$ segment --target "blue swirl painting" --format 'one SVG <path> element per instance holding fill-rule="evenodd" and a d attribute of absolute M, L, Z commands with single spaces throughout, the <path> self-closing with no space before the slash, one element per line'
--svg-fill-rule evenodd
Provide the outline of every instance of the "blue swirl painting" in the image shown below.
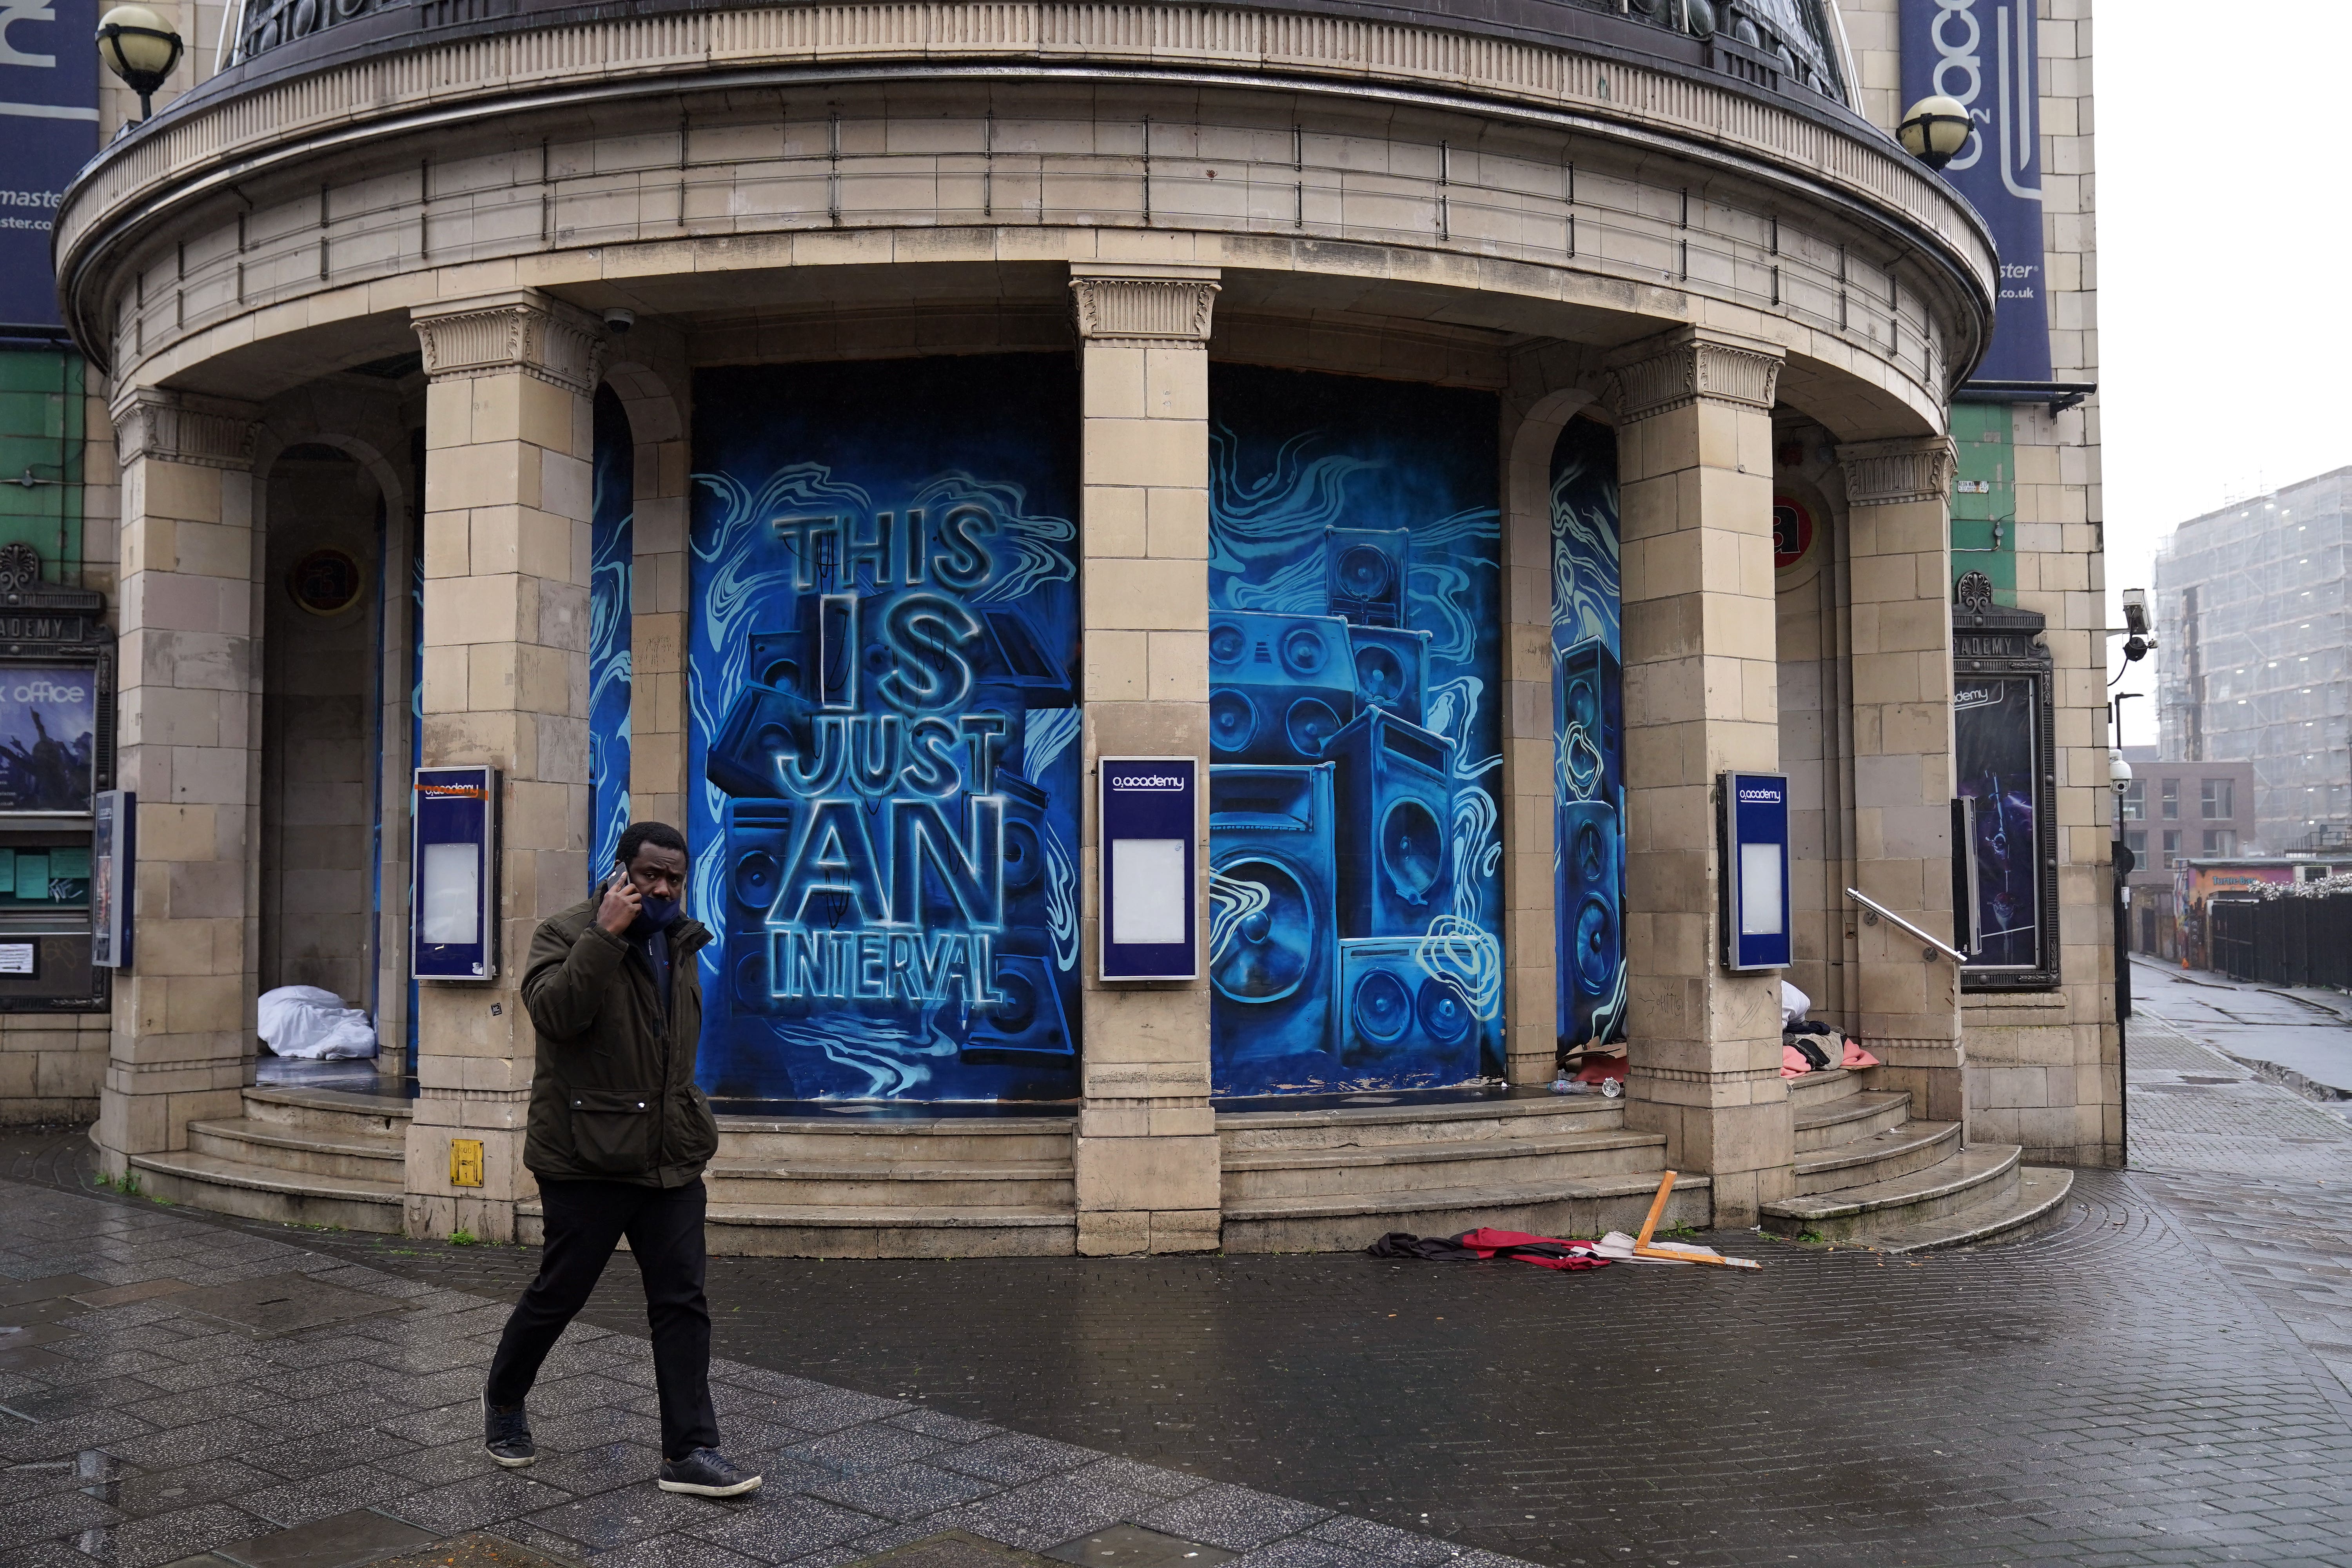
<path fill-rule="evenodd" d="M 713 1096 L 738 1100 L 1059 1100 L 1076 1097 L 1079 1041 L 1080 627 L 1076 547 L 1078 411 L 1076 368 L 1069 356 L 1037 354 L 709 369 L 696 375 L 691 558 L 689 833 L 692 911 L 719 933 L 700 956 L 706 1004 L 699 1079 Z"/>
<path fill-rule="evenodd" d="M 592 582 L 589 661 L 591 820 L 589 873 L 592 887 L 610 872 L 629 818 L 633 534 L 635 458 L 631 428 L 621 399 L 608 387 L 599 387 L 593 408 Z"/>
<path fill-rule="evenodd" d="M 1211 368 L 1210 626 L 1212 1079 L 1220 1098 L 1447 1087 L 1501 1073 L 1504 981 L 1500 924 L 1499 530 L 1496 398 L 1485 393 L 1223 363 Z"/>
<path fill-rule="evenodd" d="M 1624 928 L 1625 861 L 1621 610 L 1621 542 L 1615 432 L 1580 416 L 1569 422 L 1555 445 L 1550 473 L 1553 700 L 1556 791 L 1555 896 L 1560 1049 L 1606 1043 L 1623 1038 L 1627 994 Z"/>

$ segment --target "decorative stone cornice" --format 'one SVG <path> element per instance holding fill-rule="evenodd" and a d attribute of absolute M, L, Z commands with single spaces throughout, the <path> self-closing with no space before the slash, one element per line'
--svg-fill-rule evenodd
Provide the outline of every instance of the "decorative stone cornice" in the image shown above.
<path fill-rule="evenodd" d="M 524 289 L 415 308 L 410 313 L 421 343 L 425 371 L 430 380 L 463 379 L 518 371 L 583 395 L 593 395 L 601 376 L 605 343 L 597 323 L 584 312 L 533 290 Z"/>
<path fill-rule="evenodd" d="M 1221 288 L 1216 268 L 1165 267 L 1074 268 L 1070 285 L 1079 336 L 1091 341 L 1129 342 L 1166 346 L 1183 344 L 1205 348 L 1210 335 L 1213 301 Z"/>
<path fill-rule="evenodd" d="M 1957 465 L 1956 448 L 1948 436 L 1901 438 L 1841 446 L 1836 452 L 1843 473 L 1847 500 L 1853 506 L 1885 505 L 1944 500 L 1948 497 Z"/>
<path fill-rule="evenodd" d="M 129 388 L 111 407 L 121 463 L 144 458 L 235 470 L 248 470 L 254 466 L 259 423 L 256 407 L 242 403 L 142 386 Z"/>
<path fill-rule="evenodd" d="M 1664 338 L 1648 340 L 1612 358 L 1607 398 L 1622 423 L 1632 424 L 1706 400 L 1769 411 L 1776 404 L 1777 383 L 1785 357 L 1776 347 L 1748 340 L 1735 340 L 1685 328 Z"/>

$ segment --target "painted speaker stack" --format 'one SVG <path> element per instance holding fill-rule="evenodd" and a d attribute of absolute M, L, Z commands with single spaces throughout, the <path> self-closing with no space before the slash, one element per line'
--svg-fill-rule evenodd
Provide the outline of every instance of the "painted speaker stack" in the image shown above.
<path fill-rule="evenodd" d="M 1210 628 L 1213 1035 L 1220 1060 L 1281 1062 L 1299 1088 L 1370 1078 L 1456 1083 L 1477 1074 L 1480 1033 L 1471 1000 L 1438 963 L 1454 909 L 1456 742 L 1428 727 L 1431 632 L 1410 626 L 1411 536 L 1407 530 L 1326 529 L 1318 604 L 1306 610 L 1213 610 Z M 1284 578 L 1315 577 L 1295 563 Z"/>
<path fill-rule="evenodd" d="M 1569 1006 L 1560 1022 L 1560 1037 L 1570 1047 L 1607 1042 L 1619 1031 L 1624 1016 L 1622 844 L 1622 696 L 1619 663 L 1600 638 L 1586 638 L 1556 654 L 1553 678 L 1557 731 L 1556 928 L 1559 965 Z"/>

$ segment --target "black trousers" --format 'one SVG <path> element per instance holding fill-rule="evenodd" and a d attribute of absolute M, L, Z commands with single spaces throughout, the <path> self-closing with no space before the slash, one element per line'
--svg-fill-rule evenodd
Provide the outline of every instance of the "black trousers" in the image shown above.
<path fill-rule="evenodd" d="M 720 1446 L 708 1381 L 711 1329 L 706 1297 L 705 1186 L 699 1180 L 670 1189 L 603 1181 L 549 1181 L 540 1184 L 545 1215 L 545 1242 L 540 1272 L 514 1308 L 492 1363 L 486 1393 L 494 1406 L 522 1405 L 547 1355 L 593 1289 L 622 1237 L 626 1236 L 643 1280 L 656 1374 L 665 1458 L 682 1458 L 697 1448 Z"/>

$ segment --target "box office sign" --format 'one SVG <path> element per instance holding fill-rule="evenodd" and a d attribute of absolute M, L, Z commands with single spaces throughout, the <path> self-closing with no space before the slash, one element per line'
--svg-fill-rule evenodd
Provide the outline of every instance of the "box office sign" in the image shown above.
<path fill-rule="evenodd" d="M 1079 1045 L 1079 824 L 1081 799 L 1076 366 L 1064 355 L 1013 355 L 703 371 L 697 379 L 691 652 L 693 912 L 718 934 L 704 952 L 703 1085 L 732 1100 L 1037 1100 L 1075 1098 Z"/>
<path fill-rule="evenodd" d="M 1901 0 L 1901 56 L 1905 103 L 1939 93 L 1966 106 L 1976 127 L 1972 138 L 1941 173 L 1985 216 L 1992 231 L 1999 256 L 1998 311 L 1993 342 L 1973 376 L 1984 380 L 2048 382 L 2052 373 L 2043 229 L 2039 111 L 2040 63 L 2034 0 Z"/>

